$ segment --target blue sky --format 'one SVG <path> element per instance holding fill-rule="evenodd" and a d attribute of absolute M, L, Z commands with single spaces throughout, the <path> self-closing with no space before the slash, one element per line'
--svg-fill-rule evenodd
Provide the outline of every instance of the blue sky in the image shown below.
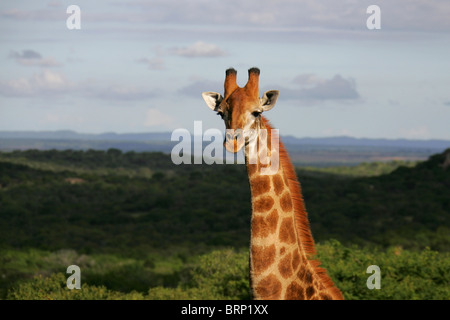
<path fill-rule="evenodd" d="M 319 137 L 343 135 L 369 138 L 450 139 L 450 2 L 446 0 L 356 1 L 281 0 L 273 1 L 240 0 L 144 1 L 37 1 L 1 1 L 0 11 L 0 130 L 73 130 L 85 133 L 171 131 L 179 127 L 193 131 L 194 121 L 203 120 L 203 128 L 224 128 L 221 119 L 207 108 L 201 97 L 201 91 L 223 91 L 224 71 L 231 66 L 238 70 L 238 84 L 246 85 L 248 68 L 255 66 L 261 69 L 260 90 L 279 89 L 281 94 L 276 107 L 265 114 L 281 134 L 302 137 Z M 381 30 L 369 30 L 366 26 L 367 6 L 377 4 L 381 10 Z M 66 27 L 67 7 L 74 4 L 81 8 L 81 30 L 70 30 Z"/>

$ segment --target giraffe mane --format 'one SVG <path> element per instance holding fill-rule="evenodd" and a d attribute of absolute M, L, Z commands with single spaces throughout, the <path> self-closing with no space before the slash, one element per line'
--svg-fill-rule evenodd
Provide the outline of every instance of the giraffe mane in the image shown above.
<path fill-rule="evenodd" d="M 317 259 L 312 258 L 316 255 L 315 244 L 311 232 L 310 226 L 304 202 L 301 191 L 301 187 L 288 153 L 280 138 L 279 141 L 279 161 L 284 170 L 288 178 L 289 188 L 294 209 L 295 228 L 297 229 L 298 242 L 307 256 L 308 261 L 326 289 L 328 289 L 337 296 L 343 298 L 339 289 L 335 287 L 333 282 L 328 275 L 326 270 L 320 267 L 321 262 Z M 262 120 L 265 127 L 269 130 L 273 129 L 268 119 L 262 116 Z"/>

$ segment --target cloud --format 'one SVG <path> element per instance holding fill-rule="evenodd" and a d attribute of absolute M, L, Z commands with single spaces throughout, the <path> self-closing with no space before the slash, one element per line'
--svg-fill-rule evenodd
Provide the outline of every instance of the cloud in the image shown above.
<path fill-rule="evenodd" d="M 141 58 L 136 60 L 136 62 L 141 63 L 147 65 L 149 69 L 154 70 L 165 70 L 165 63 L 163 58 L 161 57 L 155 57 L 151 58 Z"/>
<path fill-rule="evenodd" d="M 33 50 L 27 49 L 20 52 L 15 51 L 11 51 L 8 57 L 14 60 L 21 65 L 26 66 L 31 66 L 50 67 L 61 66 L 54 58 L 43 58 L 41 54 Z"/>
<path fill-rule="evenodd" d="M 350 78 L 346 79 L 338 74 L 329 79 L 323 79 L 313 74 L 301 74 L 293 79 L 292 83 L 298 86 L 297 88 L 293 89 L 289 87 L 280 87 L 280 98 L 291 100 L 301 100 L 316 101 L 335 100 L 342 101 L 355 100 L 360 98 L 360 96 L 356 89 L 356 81 Z"/>
<path fill-rule="evenodd" d="M 163 126 L 170 125 L 174 123 L 174 119 L 168 115 L 163 113 L 157 109 L 148 109 L 146 113 L 145 122 L 144 120 L 144 125 L 148 127 Z"/>
<path fill-rule="evenodd" d="M 319 81 L 311 88 L 302 89 L 300 93 L 303 98 L 317 100 L 339 100 L 343 99 L 350 100 L 359 98 L 359 95 L 356 89 L 355 81 L 351 79 L 344 79 L 341 75 L 337 74 L 332 78 Z"/>
<path fill-rule="evenodd" d="M 11 97 L 38 97 L 47 98 L 50 96 L 70 94 L 90 99 L 92 98 L 110 101 L 123 101 L 144 100 L 155 97 L 158 95 L 156 90 L 151 90 L 139 86 L 126 84 L 100 84 L 93 80 L 88 80 L 78 83 L 71 82 L 61 73 L 51 71 L 47 69 L 45 69 L 38 73 L 34 73 L 30 78 L 21 78 L 4 81 L 0 81 L 0 95 Z"/>
<path fill-rule="evenodd" d="M 157 97 L 157 93 L 154 91 L 139 86 L 122 84 L 113 84 L 105 86 L 96 86 L 92 87 L 84 86 L 79 90 L 82 94 L 95 98 L 104 100 L 115 101 L 123 101 L 144 100 Z"/>
<path fill-rule="evenodd" d="M 450 106 L 450 101 L 447 101 L 443 103 L 445 106 Z"/>
<path fill-rule="evenodd" d="M 142 64 L 146 65 L 150 70 L 166 70 L 165 58 L 169 55 L 174 55 L 188 58 L 192 58 L 207 57 L 207 58 L 218 57 L 226 55 L 227 53 L 214 44 L 199 41 L 187 47 L 178 47 L 166 48 L 156 47 L 154 50 L 155 52 L 152 58 L 143 57 L 143 58 L 136 59 L 136 62 Z"/>
<path fill-rule="evenodd" d="M 293 79 L 292 83 L 296 88 L 289 87 L 269 86 L 261 90 L 262 92 L 276 88 L 280 89 L 280 98 L 288 100 L 297 100 L 320 101 L 330 100 L 345 101 L 358 100 L 360 96 L 356 89 L 356 82 L 352 79 L 346 79 L 338 74 L 329 79 L 324 79 L 312 74 L 301 74 Z M 193 79 L 190 84 L 178 90 L 179 93 L 195 98 L 199 98 L 204 91 L 212 91 L 221 93 L 223 90 L 223 81 L 212 81 L 204 79 Z"/>
<path fill-rule="evenodd" d="M 45 9 L 30 10 L 14 8 L 0 11 L 0 17 L 7 19 L 21 21 L 25 21 L 29 20 L 34 21 L 57 21 L 61 19 L 61 15 L 60 8 L 53 6 L 48 5 Z"/>
<path fill-rule="evenodd" d="M 22 78 L 5 81 L 0 81 L 0 94 L 11 97 L 30 96 L 35 96 L 41 94 L 47 95 L 50 94 L 61 94 L 74 87 L 73 84 L 68 81 L 63 74 L 46 70 L 34 74 L 29 78 Z"/>
<path fill-rule="evenodd" d="M 40 59 L 43 57 L 37 52 L 32 50 L 26 49 L 28 50 L 23 50 L 22 53 L 19 53 L 15 51 L 12 51 L 9 56 L 10 58 L 19 59 Z"/>
<path fill-rule="evenodd" d="M 302 86 L 315 84 L 320 81 L 318 77 L 316 75 L 312 74 L 300 74 L 294 78 L 292 82 L 298 84 Z"/>
<path fill-rule="evenodd" d="M 133 1 L 126 4 L 115 2 L 114 6 L 122 8 L 124 12 L 123 21 L 130 21 L 127 15 L 136 17 L 138 15 L 140 21 L 150 21 L 154 23 L 165 23 L 173 25 L 201 25 L 226 26 L 263 26 L 277 28 L 288 28 L 286 31 L 293 31 L 289 28 L 301 28 L 307 29 L 316 28 L 332 31 L 343 31 L 362 30 L 367 31 L 365 22 L 369 16 L 366 12 L 367 7 L 374 2 L 369 0 L 344 0 L 340 1 L 326 0 L 322 1 L 310 0 L 303 0 L 300 4 L 296 1 L 288 0 L 266 0 L 262 5 L 260 0 L 231 0 L 227 1 L 217 0 L 193 0 L 188 3 L 179 1 L 156 0 L 151 2 L 141 1 Z M 448 18 L 450 14 L 450 3 L 446 0 L 415 0 L 401 1 L 379 0 L 375 3 L 381 8 L 382 22 L 382 28 L 393 30 L 410 31 L 450 31 L 450 25 Z"/>
<path fill-rule="evenodd" d="M 223 82 L 215 81 L 211 81 L 203 79 L 197 79 L 199 80 L 194 80 L 188 85 L 178 90 L 179 93 L 182 94 L 195 98 L 200 98 L 201 100 L 201 93 L 207 91 L 220 92 L 220 94 L 223 90 Z"/>
<path fill-rule="evenodd" d="M 30 16 L 30 12 L 25 10 L 19 10 L 15 8 L 14 9 L 4 10 L 0 12 L 0 16 L 3 18 L 7 18 L 15 20 L 27 20 Z"/>
<path fill-rule="evenodd" d="M 306 32 L 326 34 L 334 36 L 338 33 L 351 33 L 359 31 L 367 35 L 366 21 L 368 17 L 365 9 L 374 2 L 370 0 L 344 0 L 340 1 L 326 0 L 321 1 L 311 0 L 304 0 L 300 3 L 292 0 L 266 0 L 262 5 L 260 0 L 231 0 L 227 1 L 217 0 L 203 1 L 205 0 L 179 1 L 156 0 L 152 1 L 133 0 L 125 2 L 112 1 L 105 5 L 90 7 L 89 11 L 85 11 L 85 17 L 88 21 L 101 23 L 108 22 L 122 23 L 125 28 L 130 26 L 130 22 L 136 22 L 148 24 L 165 24 L 171 28 L 183 29 L 187 26 L 201 27 L 214 26 L 206 31 L 217 31 L 218 26 L 221 32 L 232 30 L 235 36 L 249 35 L 248 31 L 237 35 L 232 28 L 248 27 L 264 27 L 274 31 L 290 33 L 294 31 L 298 34 Z M 450 2 L 446 0 L 415 0 L 401 1 L 379 0 L 375 3 L 381 8 L 382 30 L 396 30 L 404 32 L 450 32 Z M 0 11 L 0 18 L 18 21 L 59 21 L 64 14 L 61 10 L 60 2 L 52 1 L 45 6 L 40 5 L 38 9 L 31 6 L 27 9 L 15 7 L 13 3 L 6 8 Z"/>
<path fill-rule="evenodd" d="M 170 52 L 175 55 L 191 58 L 200 57 L 218 57 L 226 55 L 227 53 L 214 44 L 208 43 L 201 41 L 199 41 L 187 47 L 175 48 L 170 49 Z"/>
<path fill-rule="evenodd" d="M 47 6 L 50 7 L 61 7 L 62 5 L 60 1 L 51 1 L 49 2 L 48 2 Z"/>
<path fill-rule="evenodd" d="M 206 41 L 213 41 L 218 37 L 231 40 L 272 41 L 316 41 L 320 39 L 356 39 L 416 41 L 424 38 L 444 36 L 450 31 L 450 2 L 446 0 L 414 0 L 402 1 L 378 0 L 376 4 L 381 8 L 381 32 L 370 32 L 366 26 L 367 14 L 365 9 L 374 2 L 367 0 L 353 0 L 331 1 L 304 0 L 299 3 L 292 0 L 268 0 L 263 2 L 256 0 L 231 0 L 227 1 L 217 0 L 168 1 L 164 0 L 145 1 L 141 0 L 131 0 L 126 2 L 113 1 L 92 5 L 86 10 L 80 2 L 83 19 L 97 32 L 117 36 L 117 30 L 121 31 L 120 35 L 128 38 L 130 34 L 150 35 L 166 39 L 175 35 L 182 39 L 193 36 Z M 63 8 L 51 3 L 47 5 L 20 7 L 11 2 L 0 9 L 0 19 L 22 23 L 26 21 L 61 21 L 68 17 Z M 192 57 L 198 56 L 187 51 L 187 56 Z M 109 23 L 115 27 L 105 27 Z M 186 47 L 173 49 L 190 49 Z"/>
<path fill-rule="evenodd" d="M 166 68 L 164 58 L 163 58 L 166 54 L 165 50 L 160 46 L 155 46 L 153 49 L 154 53 L 152 58 L 146 58 L 148 57 L 141 58 L 136 60 L 137 63 L 141 63 L 142 64 L 147 65 L 150 70 L 165 70 Z"/>

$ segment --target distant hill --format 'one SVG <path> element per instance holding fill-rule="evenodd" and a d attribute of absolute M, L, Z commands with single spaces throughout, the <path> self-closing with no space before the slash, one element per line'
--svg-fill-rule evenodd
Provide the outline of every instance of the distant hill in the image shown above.
<path fill-rule="evenodd" d="M 419 140 L 397 139 L 380 139 L 356 138 L 344 136 L 320 138 L 298 138 L 291 136 L 282 137 L 284 143 L 294 145 L 305 145 L 328 146 L 346 146 L 383 147 L 429 149 L 443 150 L 450 147 L 450 140 L 439 140 L 435 139 L 431 140 Z"/>
<path fill-rule="evenodd" d="M 78 133 L 70 130 L 62 130 L 58 131 L 0 131 L 0 139 L 27 139 L 50 140 L 74 140 L 117 141 L 153 141 L 157 140 L 170 141 L 171 136 L 171 132 L 159 132 L 137 133 L 124 133 L 120 134 L 112 132 L 97 134 Z"/>
<path fill-rule="evenodd" d="M 63 130 L 59 131 L 0 131 L 0 139 L 26 139 L 49 140 L 77 140 L 100 141 L 138 141 L 142 142 L 157 141 L 162 141 L 171 142 L 171 132 L 155 132 L 133 133 L 119 133 L 109 132 L 98 134 L 79 133 L 71 130 Z M 282 136 L 282 141 L 287 145 L 303 145 L 326 146 L 347 146 L 382 147 L 409 148 L 418 148 L 443 150 L 450 147 L 450 140 L 437 140 L 439 139 L 425 140 L 391 139 L 380 139 L 358 138 L 344 136 L 317 138 L 308 137 L 300 138 L 289 135 L 287 136 Z"/>
<path fill-rule="evenodd" d="M 111 148 L 119 149 L 123 151 L 132 151 L 141 152 L 145 151 L 170 153 L 175 142 L 171 142 L 171 132 L 142 133 L 128 133 L 118 134 L 113 132 L 98 134 L 93 134 L 79 133 L 67 130 L 61 131 L 0 131 L 0 150 L 6 151 L 15 150 L 27 150 L 31 149 L 44 150 L 48 150 L 52 149 L 61 150 L 71 149 L 76 150 L 86 150 L 90 149 L 101 150 L 107 150 Z"/>
<path fill-rule="evenodd" d="M 444 140 L 417 140 L 395 139 L 376 139 L 345 137 L 309 138 L 299 138 L 291 136 L 282 136 L 282 140 L 289 151 L 292 161 L 299 165 L 325 166 L 342 164 L 347 165 L 357 164 L 363 162 L 400 160 L 413 161 L 421 161 L 427 159 L 430 155 L 441 152 L 450 146 L 450 141 Z M 139 152 L 160 152 L 169 153 L 179 141 L 171 141 L 171 132 L 123 133 L 116 133 L 112 132 L 97 134 L 78 133 L 69 130 L 61 131 L 0 131 L 0 151 L 23 150 L 35 149 L 40 150 L 48 150 L 52 149 L 61 150 L 71 149 L 76 150 L 86 150 L 90 149 L 99 150 L 118 149 L 124 152 L 132 151 Z M 203 142 L 204 147 L 211 142 Z M 193 136 L 190 142 L 194 142 Z"/>

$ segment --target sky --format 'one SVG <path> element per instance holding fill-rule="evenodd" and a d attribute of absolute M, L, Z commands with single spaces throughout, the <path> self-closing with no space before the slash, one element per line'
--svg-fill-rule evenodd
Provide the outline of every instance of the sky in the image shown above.
<path fill-rule="evenodd" d="M 348 136 L 362 138 L 450 139 L 450 0 L 341 0 L 303 0 L 228 0 L 91 1 L 87 0 L 51 1 L 16 0 L 0 1 L 0 131 L 40 131 L 71 130 L 83 133 L 172 131 L 181 127 L 193 132 L 194 121 L 202 121 L 202 129 L 217 128 L 224 131 L 223 121 L 207 107 L 201 96 L 202 91 L 222 92 L 226 68 L 233 67 L 238 71 L 238 84 L 243 87 L 247 81 L 247 70 L 252 67 L 260 68 L 260 96 L 267 90 L 280 90 L 280 95 L 276 106 L 265 115 L 282 135 L 301 137 Z M 367 24 L 374 12 L 366 10 L 371 4 L 380 7 L 380 29 L 368 29 Z M 77 5 L 80 10 L 80 29 L 68 28 L 74 21 L 69 5 Z"/>

